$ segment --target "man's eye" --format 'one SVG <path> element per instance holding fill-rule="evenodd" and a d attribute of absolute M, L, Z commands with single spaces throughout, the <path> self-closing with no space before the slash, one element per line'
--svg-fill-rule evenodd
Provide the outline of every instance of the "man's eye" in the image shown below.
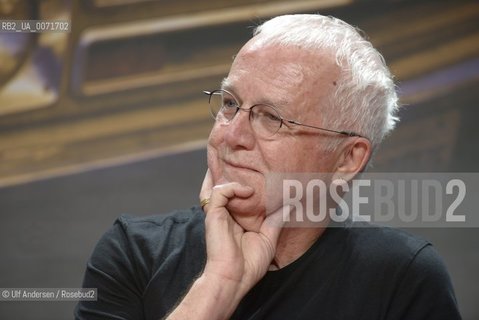
<path fill-rule="evenodd" d="M 275 121 L 273 122 L 280 121 L 281 121 L 277 114 L 272 113 L 270 112 L 264 111 L 259 114 L 259 115 L 269 121 Z"/>
<path fill-rule="evenodd" d="M 271 113 L 267 113 L 267 117 L 272 120 L 275 121 L 280 121 L 281 119 L 275 114 Z"/>
<path fill-rule="evenodd" d="M 224 100 L 223 102 L 223 106 L 226 108 L 237 108 L 237 102 L 233 100 Z"/>

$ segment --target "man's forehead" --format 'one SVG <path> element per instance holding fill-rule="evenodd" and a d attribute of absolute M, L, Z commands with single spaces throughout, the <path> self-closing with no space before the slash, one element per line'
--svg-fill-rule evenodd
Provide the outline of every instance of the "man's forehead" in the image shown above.
<path fill-rule="evenodd" d="M 247 67 L 248 71 L 263 72 L 267 72 L 273 75 L 286 77 L 285 81 L 282 85 L 292 84 L 306 80 L 306 77 L 315 82 L 332 76 L 336 77 L 339 73 L 339 68 L 334 55 L 330 50 L 323 48 L 312 49 L 293 45 L 282 45 L 274 43 L 257 45 L 260 41 L 255 37 L 242 47 L 238 54 L 236 55 L 231 68 L 231 71 L 235 72 L 237 68 L 239 69 Z"/>
<path fill-rule="evenodd" d="M 237 82 L 248 80 L 252 82 L 259 79 L 264 84 L 273 87 L 285 89 L 292 87 L 296 87 L 302 84 L 306 78 L 306 74 L 311 68 L 306 67 L 307 61 L 302 61 L 294 58 L 296 57 L 283 48 L 283 53 L 278 54 L 276 49 L 270 48 L 262 48 L 264 49 L 243 50 L 239 53 L 232 65 L 228 76 L 223 83 L 224 86 L 232 87 L 239 84 Z"/>
<path fill-rule="evenodd" d="M 328 94 L 333 83 L 337 80 L 338 70 L 334 60 L 327 54 L 323 55 L 312 51 L 296 47 L 272 45 L 262 46 L 253 46 L 249 42 L 240 51 L 236 57 L 229 74 L 222 82 L 222 87 L 239 95 L 245 92 L 258 94 L 267 101 L 271 101 L 278 106 L 297 103 L 299 99 L 303 101 L 306 96 L 317 101 Z"/>

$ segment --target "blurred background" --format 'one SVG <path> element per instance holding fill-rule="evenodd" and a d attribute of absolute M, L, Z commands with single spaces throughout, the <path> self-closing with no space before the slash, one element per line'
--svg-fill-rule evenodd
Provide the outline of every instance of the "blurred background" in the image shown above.
<path fill-rule="evenodd" d="M 197 194 L 206 168 L 205 144 L 212 122 L 202 90 L 215 89 L 227 73 L 233 56 L 249 37 L 255 25 L 277 14 L 316 12 L 341 18 L 361 28 L 383 55 L 395 75 L 402 102 L 401 123 L 379 151 L 372 170 L 380 172 L 477 172 L 479 130 L 477 121 L 479 113 L 479 3 L 474 1 L 236 0 L 81 0 L 0 0 L 0 20 L 66 20 L 71 22 L 71 33 L 0 33 L 0 287 L 80 288 L 86 262 L 96 242 L 119 214 L 150 215 L 197 204 Z M 479 320 L 479 240 L 478 229 L 415 229 L 410 231 L 432 240 L 442 255 L 450 271 L 464 320 Z M 0 302 L 0 319 L 71 319 L 75 302 Z"/>

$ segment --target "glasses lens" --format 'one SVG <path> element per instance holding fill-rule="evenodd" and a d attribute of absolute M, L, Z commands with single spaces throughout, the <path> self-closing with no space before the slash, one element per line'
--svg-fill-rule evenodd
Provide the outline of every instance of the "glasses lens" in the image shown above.
<path fill-rule="evenodd" d="M 281 118 L 277 110 L 270 106 L 266 105 L 256 105 L 251 109 L 250 114 L 250 121 L 252 126 L 257 134 L 262 137 L 267 138 L 272 136 L 280 129 L 282 122 Z"/>
<path fill-rule="evenodd" d="M 227 92 L 222 90 L 217 90 L 219 91 L 215 91 L 211 94 L 210 101 L 210 106 L 213 117 L 217 120 L 229 121 L 233 119 L 238 110 L 239 105 L 235 98 Z"/>

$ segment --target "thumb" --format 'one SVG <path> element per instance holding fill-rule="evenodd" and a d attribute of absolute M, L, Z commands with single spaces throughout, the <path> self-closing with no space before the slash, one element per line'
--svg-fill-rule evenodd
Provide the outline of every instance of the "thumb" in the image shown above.
<path fill-rule="evenodd" d="M 276 211 L 268 215 L 262 225 L 260 231 L 265 237 L 269 239 L 274 248 L 276 248 L 277 242 L 280 234 L 285 224 L 285 222 L 289 220 L 289 216 L 291 212 L 291 206 L 287 205 L 280 208 Z"/>

